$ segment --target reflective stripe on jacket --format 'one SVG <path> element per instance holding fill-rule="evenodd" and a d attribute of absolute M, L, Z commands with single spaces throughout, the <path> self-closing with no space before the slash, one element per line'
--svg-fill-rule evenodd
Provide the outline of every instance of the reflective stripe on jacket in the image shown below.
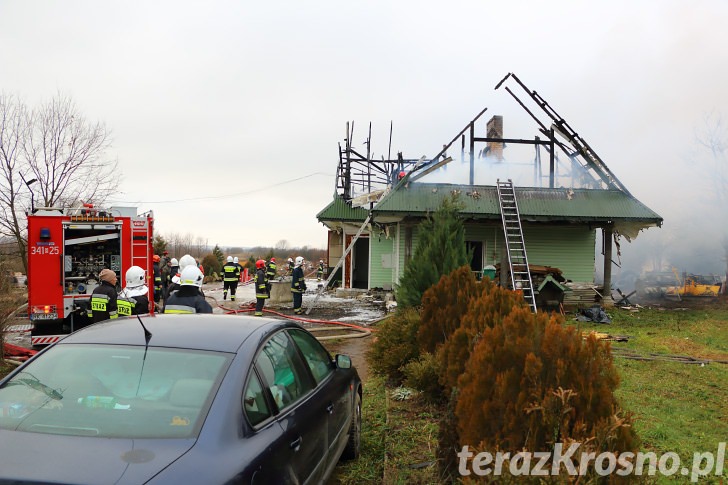
<path fill-rule="evenodd" d="M 129 316 L 134 314 L 134 309 L 136 305 L 136 300 L 132 298 L 123 298 L 117 298 L 118 314 L 121 316 Z"/>
<path fill-rule="evenodd" d="M 190 314 L 201 313 L 213 313 L 212 308 L 201 293 L 199 288 L 195 286 L 183 286 L 179 289 L 169 294 L 167 302 L 165 301 L 164 313 Z"/>

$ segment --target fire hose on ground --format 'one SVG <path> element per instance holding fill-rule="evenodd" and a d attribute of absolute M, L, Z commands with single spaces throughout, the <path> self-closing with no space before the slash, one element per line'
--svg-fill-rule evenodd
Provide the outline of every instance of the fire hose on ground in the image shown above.
<path fill-rule="evenodd" d="M 346 327 L 353 333 L 340 335 L 316 337 L 319 340 L 345 339 L 350 338 L 361 338 L 371 335 L 372 330 L 362 326 L 350 323 L 344 322 L 305 318 L 289 315 L 276 311 L 264 308 L 263 312 L 300 322 L 327 325 L 334 325 Z M 213 296 L 205 296 L 214 301 L 216 306 L 225 312 L 225 314 L 237 314 L 255 311 L 255 303 L 250 302 L 247 308 L 246 307 L 235 309 L 226 307 L 221 304 Z M 324 328 L 307 329 L 313 332 L 324 331 L 328 330 Z"/>

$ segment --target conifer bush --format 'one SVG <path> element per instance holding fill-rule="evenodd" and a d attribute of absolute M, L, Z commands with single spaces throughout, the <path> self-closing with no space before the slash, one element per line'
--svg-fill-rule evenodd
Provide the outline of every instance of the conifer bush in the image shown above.
<path fill-rule="evenodd" d="M 439 383 L 439 373 L 440 375 L 439 363 L 435 356 L 428 352 L 421 355 L 416 359 L 409 362 L 402 367 L 402 371 L 405 377 L 404 384 L 408 387 L 418 390 L 429 402 L 436 402 L 442 400 L 442 389 Z"/>
<path fill-rule="evenodd" d="M 400 309 L 391 317 L 381 322 L 377 327 L 376 338 L 373 342 L 368 352 L 367 357 L 373 371 L 387 377 L 398 384 L 404 379 L 403 366 L 417 358 L 420 354 L 417 345 L 417 333 L 420 322 L 419 310 L 412 308 Z"/>
<path fill-rule="evenodd" d="M 458 378 L 464 372 L 472 351 L 477 342 L 481 339 L 485 330 L 492 327 L 501 321 L 516 308 L 528 308 L 521 294 L 498 286 L 486 278 L 478 284 L 480 292 L 467 301 L 461 304 L 467 308 L 460 318 L 460 324 L 443 344 L 437 354 L 440 360 L 441 372 L 441 383 L 447 393 L 458 386 Z"/>
<path fill-rule="evenodd" d="M 421 325 L 418 334 L 418 342 L 422 351 L 432 353 L 452 335 L 460 325 L 462 316 L 468 311 L 470 301 L 480 295 L 482 291 L 482 286 L 473 275 L 469 266 L 462 266 L 451 273 L 441 277 L 438 283 L 426 290 L 422 298 Z"/>
<path fill-rule="evenodd" d="M 521 451 L 552 451 L 555 443 L 581 442 L 590 451 L 635 452 L 640 445 L 632 426 L 632 416 L 622 412 L 613 393 L 619 382 L 608 342 L 598 341 L 593 335 L 584 340 L 577 328 L 561 326 L 563 318 L 558 315 L 532 314 L 526 306 L 514 309 L 490 327 L 485 328 L 474 347 L 463 373 L 458 379 L 458 394 L 455 412 L 460 443 L 486 450 Z"/>
<path fill-rule="evenodd" d="M 469 263 L 470 257 L 466 248 L 463 222 L 460 216 L 461 203 L 457 199 L 457 195 L 444 199 L 442 204 L 432 216 L 428 216 L 418 227 L 418 241 L 412 258 L 406 263 L 400 283 L 395 292 L 399 308 L 416 307 L 421 306 L 423 293 L 434 284 L 438 282 L 441 276 L 447 274 L 460 267 Z"/>

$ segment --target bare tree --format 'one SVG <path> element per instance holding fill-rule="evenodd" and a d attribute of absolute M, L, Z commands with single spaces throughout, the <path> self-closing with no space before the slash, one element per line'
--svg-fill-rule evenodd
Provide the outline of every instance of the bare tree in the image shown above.
<path fill-rule="evenodd" d="M 289 249 L 289 244 L 287 240 L 285 239 L 281 239 L 276 243 L 275 248 L 277 251 L 284 252 Z"/>
<path fill-rule="evenodd" d="M 106 158 L 106 152 L 110 145 L 110 134 L 103 124 L 88 122 L 79 112 L 71 99 L 60 93 L 32 113 L 29 125 L 30 129 L 24 140 L 24 153 L 30 172 L 38 181 L 41 199 L 37 202 L 47 207 L 70 205 L 80 200 L 100 204 L 104 202 L 116 186 L 118 180 L 117 161 Z"/>
<path fill-rule="evenodd" d="M 22 152 L 22 147 L 28 127 L 28 118 L 27 109 L 22 101 L 15 96 L 0 94 L 0 234 L 11 237 L 16 243 L 25 271 L 27 272 L 26 235 L 26 220 L 24 213 L 30 200 L 28 191 L 25 187 L 23 176 L 27 171 L 27 167 L 23 165 Z"/>
<path fill-rule="evenodd" d="M 27 272 L 26 239 L 26 228 L 27 220 L 24 213 L 32 208 L 34 197 L 38 195 L 37 204 L 45 206 L 68 205 L 80 200 L 102 204 L 114 188 L 118 178 L 116 161 L 106 159 L 105 152 L 110 147 L 109 134 L 102 124 L 87 122 L 70 98 L 58 94 L 49 102 L 32 111 L 17 97 L 3 94 L 0 97 L 0 234 L 10 236 L 16 241 L 24 267 Z"/>

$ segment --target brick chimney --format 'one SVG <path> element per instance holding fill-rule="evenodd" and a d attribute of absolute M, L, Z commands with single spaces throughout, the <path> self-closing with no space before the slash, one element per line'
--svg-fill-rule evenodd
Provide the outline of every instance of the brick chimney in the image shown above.
<path fill-rule="evenodd" d="M 503 138 L 503 116 L 495 115 L 488 121 L 486 137 L 491 138 Z M 503 153 L 504 143 L 500 142 L 487 142 L 486 147 L 486 156 L 494 158 L 500 161 L 504 160 Z"/>

